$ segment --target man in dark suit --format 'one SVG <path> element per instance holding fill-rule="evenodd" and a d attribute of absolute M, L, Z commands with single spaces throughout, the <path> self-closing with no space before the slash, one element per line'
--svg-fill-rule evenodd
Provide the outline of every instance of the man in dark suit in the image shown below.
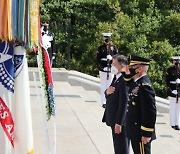
<path fill-rule="evenodd" d="M 136 56 L 131 56 L 130 59 L 129 70 L 133 80 L 130 87 L 129 92 L 129 99 L 128 103 L 126 124 L 127 132 L 127 136 L 130 140 L 131 142 L 132 148 L 135 154 L 150 154 L 151 152 L 151 141 L 155 139 L 156 137 L 155 132 L 156 112 L 155 95 L 155 91 L 150 80 L 147 76 L 147 71 L 151 60 Z"/>
<path fill-rule="evenodd" d="M 111 71 L 115 76 L 109 88 L 105 91 L 106 101 L 106 106 L 104 114 L 102 121 L 106 122 L 107 126 L 110 126 L 112 130 L 112 134 L 115 154 L 128 154 L 129 152 L 129 146 L 128 141 L 126 136 L 125 121 L 127 105 L 128 97 L 128 90 L 122 75 L 121 72 L 124 72 L 127 66 L 127 60 L 125 56 L 118 54 L 117 54 L 113 56 Z"/>

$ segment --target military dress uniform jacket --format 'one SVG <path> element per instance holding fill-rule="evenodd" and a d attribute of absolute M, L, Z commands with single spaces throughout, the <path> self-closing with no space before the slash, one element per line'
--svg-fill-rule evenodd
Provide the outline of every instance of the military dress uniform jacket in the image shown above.
<path fill-rule="evenodd" d="M 104 114 L 102 121 L 102 122 L 106 122 L 107 125 L 112 127 L 113 129 L 115 125 L 115 124 L 124 125 L 125 125 L 125 120 L 127 107 L 128 95 L 128 87 L 127 87 L 122 75 L 114 82 L 114 80 L 111 85 L 111 86 L 115 87 L 115 92 L 109 95 L 106 94 L 106 90 L 105 92 L 106 98 L 106 106 Z"/>
<path fill-rule="evenodd" d="M 127 130 L 127 134 L 128 138 L 135 140 L 140 142 L 142 136 L 147 137 L 151 137 L 152 141 L 153 140 L 156 138 L 155 131 L 156 113 L 155 96 L 155 92 L 151 83 L 151 82 L 147 76 L 143 76 L 135 82 L 133 80 L 133 82 L 129 90 L 129 97 L 127 111 L 127 122 L 126 126 Z"/>
<path fill-rule="evenodd" d="M 99 71 L 103 71 L 106 72 L 102 69 L 106 67 L 107 67 L 107 55 L 111 55 L 112 56 L 118 53 L 118 51 L 117 49 L 114 45 L 110 45 L 109 54 L 108 51 L 108 45 L 104 43 L 104 44 L 98 47 L 97 56 L 97 63 Z"/>
<path fill-rule="evenodd" d="M 55 44 L 55 39 L 54 34 L 49 32 L 50 31 L 46 32 L 43 31 L 42 34 L 42 39 L 44 48 L 48 51 L 50 61 L 51 59 L 52 61 L 52 57 L 56 55 Z"/>
<path fill-rule="evenodd" d="M 169 68 L 168 68 L 166 72 L 166 77 L 167 91 L 168 96 L 175 97 L 177 96 L 177 95 L 172 93 L 173 90 L 175 90 L 179 89 L 178 93 L 179 91 L 178 95 L 180 97 L 180 84 L 178 84 L 177 86 L 176 81 L 179 77 L 180 80 L 180 73 L 178 74 L 176 70 L 176 68 L 177 67 L 173 66 Z"/>

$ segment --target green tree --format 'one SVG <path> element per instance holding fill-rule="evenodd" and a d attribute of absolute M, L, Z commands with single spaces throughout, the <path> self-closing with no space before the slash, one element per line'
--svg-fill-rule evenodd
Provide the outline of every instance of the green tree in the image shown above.
<path fill-rule="evenodd" d="M 155 87 L 158 96 L 166 97 L 166 86 L 164 80 L 164 74 L 167 67 L 171 65 L 171 57 L 180 52 L 180 1 L 178 0 L 102 0 L 43 0 L 41 3 L 41 21 L 49 22 L 50 26 L 50 30 L 54 33 L 56 41 L 56 48 L 58 53 L 54 63 L 56 67 L 63 67 L 68 68 L 68 54 L 69 46 L 71 52 L 70 57 L 71 61 L 70 69 L 74 69 L 91 75 L 97 76 L 98 72 L 96 65 L 96 52 L 97 48 L 102 42 L 102 32 L 113 32 L 112 41 L 118 48 L 121 53 L 125 55 L 131 54 L 135 54 L 152 59 L 152 64 L 150 67 L 149 75 L 151 78 Z"/>
<path fill-rule="evenodd" d="M 150 55 L 153 61 L 152 60 L 152 64 L 150 67 L 149 75 L 152 80 L 154 85 L 156 89 L 156 93 L 160 96 L 162 96 L 166 97 L 166 92 L 165 75 L 167 67 L 168 67 L 173 64 L 172 63 L 171 57 L 177 52 L 171 45 L 167 40 L 160 42 L 155 41 L 152 43 L 152 47 L 151 50 Z"/>

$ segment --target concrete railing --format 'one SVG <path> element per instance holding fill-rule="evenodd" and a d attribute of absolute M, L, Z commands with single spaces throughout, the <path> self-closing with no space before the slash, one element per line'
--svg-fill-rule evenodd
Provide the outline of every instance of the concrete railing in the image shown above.
<path fill-rule="evenodd" d="M 63 68 L 52 68 L 52 73 L 54 82 L 55 81 L 65 81 L 69 83 L 73 86 L 81 86 L 85 89 L 87 90 L 98 91 L 96 92 L 100 93 L 100 79 L 96 77 L 91 76 L 77 71 L 71 70 L 69 70 L 69 71 Z M 156 100 L 157 104 L 158 112 L 162 112 L 165 113 L 169 112 L 169 101 L 160 97 L 156 96 Z M 30 80 L 33 80 L 33 72 L 35 72 L 38 77 L 38 69 L 36 68 L 29 68 L 29 76 Z"/>

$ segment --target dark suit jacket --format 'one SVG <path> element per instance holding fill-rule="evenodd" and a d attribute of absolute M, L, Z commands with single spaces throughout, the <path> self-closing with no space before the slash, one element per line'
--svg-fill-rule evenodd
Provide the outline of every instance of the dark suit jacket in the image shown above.
<path fill-rule="evenodd" d="M 127 136 L 131 139 L 135 140 L 140 141 L 142 136 L 146 137 L 150 137 L 153 139 L 152 140 L 156 138 L 155 133 L 156 112 L 155 93 L 154 89 L 151 83 L 151 82 L 147 76 L 144 76 L 132 84 L 130 89 L 129 90 L 129 96 L 127 117 L 126 122 Z"/>
<path fill-rule="evenodd" d="M 116 82 L 111 84 L 111 86 L 115 87 L 115 92 L 109 95 L 106 94 L 106 90 L 105 92 L 106 98 L 106 106 L 104 114 L 102 121 L 102 122 L 106 122 L 107 125 L 112 127 L 113 129 L 115 125 L 115 124 L 124 125 L 125 125 L 125 119 L 127 106 L 128 94 L 128 90 L 125 82 L 122 75 L 116 80 Z"/>

